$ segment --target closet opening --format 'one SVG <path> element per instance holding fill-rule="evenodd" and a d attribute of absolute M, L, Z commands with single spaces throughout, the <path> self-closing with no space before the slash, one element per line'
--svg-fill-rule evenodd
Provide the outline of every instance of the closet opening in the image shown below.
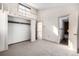
<path fill-rule="evenodd" d="M 17 43 L 26 41 L 30 41 L 31 39 L 31 33 L 30 26 L 31 28 L 30 24 L 30 21 L 25 19 L 20 18 L 11 16 L 8 16 L 8 45 L 11 45 Z"/>

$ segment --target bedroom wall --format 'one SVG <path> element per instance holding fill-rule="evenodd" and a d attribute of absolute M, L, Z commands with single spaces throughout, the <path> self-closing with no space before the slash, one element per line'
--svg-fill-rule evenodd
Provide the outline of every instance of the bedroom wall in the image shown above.
<path fill-rule="evenodd" d="M 73 35 L 76 33 L 77 33 L 77 29 L 78 27 L 77 26 L 78 22 L 77 24 L 78 19 L 78 15 L 77 4 L 69 4 L 65 5 L 56 7 L 43 10 L 41 10 L 39 11 L 40 17 L 40 21 L 41 19 L 43 24 L 42 25 L 43 31 L 42 29 L 43 36 L 42 34 L 43 39 L 48 40 L 53 42 L 58 43 L 60 42 L 59 37 L 59 31 L 58 33 L 59 29 L 58 22 L 58 17 L 65 16 L 67 16 L 68 14 L 69 18 L 69 34 L 70 32 L 69 37 L 69 46 L 72 50 L 77 51 L 77 36 Z"/>
<path fill-rule="evenodd" d="M 0 51 L 4 51 L 8 49 L 8 44 L 10 44 L 8 40 L 8 19 L 14 21 L 14 20 L 21 21 L 22 22 L 23 21 L 23 22 L 28 22 L 22 19 L 16 19 L 16 18 L 8 18 L 8 15 L 11 15 L 11 16 L 13 15 L 14 16 L 15 15 L 16 17 L 18 16 L 18 4 L 17 3 L 2 3 L 3 4 L 3 8 L 2 11 L 0 10 Z M 30 20 L 32 19 L 32 20 L 34 20 L 34 21 L 32 21 L 33 23 L 30 23 L 34 25 L 34 27 L 31 28 L 31 31 L 33 31 L 33 33 L 32 34 L 30 33 L 31 35 L 29 36 L 29 34 L 28 35 L 26 35 L 28 31 L 29 33 L 30 29 L 29 26 L 26 26 L 26 27 L 28 27 L 28 29 L 21 29 L 23 27 L 21 26 L 21 28 L 19 28 L 19 30 L 26 30 L 26 31 L 24 32 L 24 34 L 22 33 L 23 35 L 22 35 L 23 36 L 23 35 L 26 35 L 26 37 L 23 38 L 27 38 L 25 40 L 33 37 L 33 41 L 37 40 L 35 39 L 35 26 L 37 26 L 35 25 L 36 24 L 36 20 L 37 20 L 37 15 L 36 15 L 37 14 L 37 10 L 34 9 L 31 10 L 32 13 L 34 13 L 34 14 L 36 17 L 33 16 L 33 18 L 30 19 Z M 15 26 L 17 30 L 19 26 L 20 27 L 20 26 L 17 25 Z M 2 7 L 0 3 L 0 7 Z M 10 29 L 12 26 L 9 27 Z M 21 16 L 21 18 L 24 18 Z M 11 41 L 10 42 L 15 43 Z M 32 37 L 29 37 L 32 36 Z M 16 38 L 19 39 L 19 38 Z M 18 41 L 18 40 L 15 40 Z M 8 12 L 10 12 L 8 13 Z M 13 14 L 11 15 L 11 14 Z M 29 30 L 27 31 L 27 30 Z M 7 12 L 6 11 L 7 11 Z M 6 12 L 6 13 L 5 12 Z M 17 15 L 17 16 L 16 16 Z M 27 19 L 27 18 L 26 18 Z M 9 24 L 10 25 L 10 24 Z M 17 26 L 17 27 L 16 26 Z M 25 27 L 25 26 L 24 26 Z M 15 30 L 16 31 L 16 30 Z M 11 34 L 11 33 L 10 33 Z M 15 34 L 16 35 L 16 34 Z M 21 39 L 22 39 L 22 38 Z"/>

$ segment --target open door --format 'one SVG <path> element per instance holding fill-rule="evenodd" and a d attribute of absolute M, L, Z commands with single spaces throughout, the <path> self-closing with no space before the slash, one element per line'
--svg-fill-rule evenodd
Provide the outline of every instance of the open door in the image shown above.
<path fill-rule="evenodd" d="M 68 16 L 63 16 L 65 17 L 60 17 L 59 20 L 59 40 L 61 44 L 68 45 L 68 41 L 69 37 L 68 39 L 69 35 L 68 31 L 69 29 L 69 20 Z"/>
<path fill-rule="evenodd" d="M 60 42 L 61 44 L 68 45 L 68 38 L 69 40 L 68 36 L 69 38 L 69 31 L 68 33 L 69 27 L 69 22 L 67 21 L 63 21 L 63 37 Z"/>

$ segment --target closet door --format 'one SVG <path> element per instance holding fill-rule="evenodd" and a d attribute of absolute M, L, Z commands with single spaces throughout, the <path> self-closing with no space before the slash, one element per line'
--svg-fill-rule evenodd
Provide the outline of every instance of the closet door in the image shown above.
<path fill-rule="evenodd" d="M 8 44 L 11 44 L 23 41 L 28 40 L 30 40 L 30 24 L 28 23 L 21 22 L 13 21 L 9 21 L 8 25 L 9 27 L 9 31 L 8 29 L 9 33 L 9 37 Z M 12 19 L 11 17 L 10 19 Z M 17 18 L 16 17 L 16 19 L 17 19 Z"/>
<path fill-rule="evenodd" d="M 35 41 L 36 39 L 36 20 L 32 19 L 31 22 L 31 42 Z"/>
<path fill-rule="evenodd" d="M 7 38 L 7 24 L 8 26 L 7 17 L 8 17 L 6 13 L 4 11 L 4 13 L 0 11 L 0 51 L 3 51 L 8 49 Z"/>
<path fill-rule="evenodd" d="M 42 22 L 38 22 L 37 25 L 37 35 L 38 39 L 42 39 Z"/>

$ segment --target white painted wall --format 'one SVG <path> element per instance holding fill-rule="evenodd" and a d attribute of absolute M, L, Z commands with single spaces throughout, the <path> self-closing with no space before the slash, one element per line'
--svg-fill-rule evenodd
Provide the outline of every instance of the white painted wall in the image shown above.
<path fill-rule="evenodd" d="M 18 4 L 16 3 L 3 3 L 3 10 L 6 11 L 7 11 L 11 14 L 16 14 L 14 15 L 18 14 Z"/>
<path fill-rule="evenodd" d="M 30 36 L 30 31 L 31 33 L 30 29 L 30 25 L 20 24 L 12 23 L 8 23 L 8 29 L 9 27 L 8 32 L 9 32 L 8 35 L 8 44 L 11 44 L 23 41 L 31 39 Z M 9 18 L 7 18 L 11 21 L 14 21 L 26 23 L 28 23 L 30 22 L 24 19 L 17 18 L 9 16 Z"/>
<path fill-rule="evenodd" d="M 67 5 L 63 6 L 57 7 L 43 10 L 39 11 L 40 17 L 40 21 L 41 19 L 43 23 L 43 27 L 41 28 L 43 28 L 42 33 L 43 31 L 43 39 L 44 39 L 58 43 L 59 43 L 59 36 L 58 38 L 59 35 L 59 31 L 58 33 L 59 29 L 58 22 L 58 17 L 65 16 L 65 15 L 69 15 L 69 47 L 73 50 L 77 52 L 77 36 L 73 35 L 76 33 L 77 33 L 77 26 L 78 22 L 77 24 L 78 20 L 78 11 L 76 5 L 77 4 L 70 4 L 69 6 L 65 6 Z"/>
<path fill-rule="evenodd" d="M 30 6 L 25 3 L 22 3 L 25 5 L 31 8 L 30 12 L 31 12 L 32 15 L 31 16 L 25 15 L 27 16 L 24 16 L 19 13 L 19 4 L 17 3 L 3 3 L 3 9 L 4 11 L 8 11 L 10 15 L 11 14 L 16 15 L 20 15 L 22 16 L 20 17 L 25 17 L 35 19 L 37 19 L 37 13 L 38 11 L 34 8 Z"/>
<path fill-rule="evenodd" d="M 43 33 L 43 39 L 49 40 L 55 42 L 59 43 L 57 42 L 59 42 L 58 37 L 58 18 L 59 16 L 68 15 L 68 9 L 65 7 L 60 7 L 62 8 L 58 7 L 60 8 L 53 8 L 45 10 L 43 10 L 39 12 L 41 16 L 41 19 L 43 23 L 43 31 L 42 29 Z"/>

